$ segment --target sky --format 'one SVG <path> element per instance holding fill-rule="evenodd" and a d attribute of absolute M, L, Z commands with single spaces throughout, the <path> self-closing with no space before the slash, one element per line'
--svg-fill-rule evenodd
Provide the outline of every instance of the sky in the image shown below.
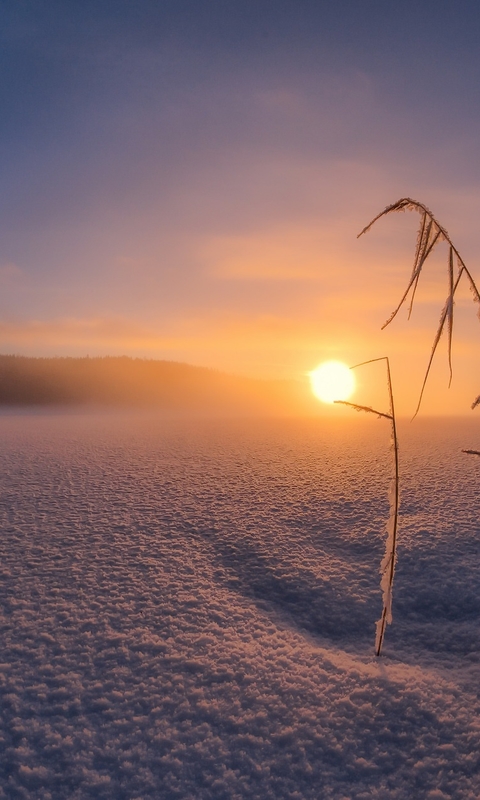
<path fill-rule="evenodd" d="M 418 220 L 414 214 L 392 215 L 359 240 L 355 236 L 383 207 L 406 195 L 426 203 L 449 232 L 473 275 L 480 281 L 480 100 L 480 8 L 476 2 L 344 0 L 232 0 L 73 2 L 0 1 L 0 352 L 30 355 L 127 355 L 180 361 L 256 377 L 301 378 L 323 360 L 337 357 L 349 364 L 389 354 L 400 414 L 412 414 L 446 292 L 447 251 L 440 248 L 423 279 L 411 321 L 404 316 L 382 333 L 381 326 L 399 300 L 410 274 Z M 445 343 L 441 344 L 423 406 L 424 414 L 470 414 L 470 404 L 480 392 L 480 325 L 467 288 L 457 299 L 454 338 L 454 380 L 449 390 Z M 382 381 L 373 366 L 362 371 L 356 402 L 369 401 L 372 387 Z"/>

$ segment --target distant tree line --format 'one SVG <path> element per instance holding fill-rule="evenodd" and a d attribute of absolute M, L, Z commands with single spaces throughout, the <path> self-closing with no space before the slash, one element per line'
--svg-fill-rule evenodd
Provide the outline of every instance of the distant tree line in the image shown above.
<path fill-rule="evenodd" d="M 71 357 L 37 358 L 13 355 L 0 355 L 0 405 L 91 405 L 137 407 L 152 407 L 183 410 L 202 409 L 236 411 L 298 411 L 302 405 L 309 408 L 312 403 L 304 386 L 292 381 L 272 381 L 237 377 L 210 369 L 174 362 L 124 357 Z"/>

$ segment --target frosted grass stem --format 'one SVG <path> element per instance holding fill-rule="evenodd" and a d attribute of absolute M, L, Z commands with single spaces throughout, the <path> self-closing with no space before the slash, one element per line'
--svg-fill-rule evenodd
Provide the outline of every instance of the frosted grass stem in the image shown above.
<path fill-rule="evenodd" d="M 399 466 L 398 443 L 393 391 L 391 377 L 390 366 L 388 357 L 381 357 L 354 365 L 351 369 L 380 361 L 386 361 L 388 391 L 389 395 L 389 413 L 378 411 L 370 407 L 339 400 L 334 402 L 350 406 L 356 410 L 374 414 L 381 418 L 390 419 L 391 427 L 391 437 L 394 460 L 394 470 L 389 495 L 390 512 L 387 524 L 387 537 L 385 547 L 385 553 L 380 567 L 383 608 L 381 617 L 376 623 L 375 656 L 380 657 L 387 624 L 392 624 L 392 600 L 393 584 L 397 555 L 397 543 L 399 504 Z"/>
<path fill-rule="evenodd" d="M 368 232 L 375 222 L 384 216 L 392 212 L 415 211 L 420 214 L 421 220 L 418 232 L 411 278 L 399 303 L 382 327 L 382 329 L 391 323 L 412 290 L 408 316 L 410 318 L 416 291 L 422 269 L 427 259 L 439 242 L 444 241 L 448 244 L 448 294 L 440 316 L 439 324 L 435 335 L 424 377 L 414 417 L 418 414 L 436 351 L 444 329 L 447 324 L 447 342 L 449 373 L 449 387 L 452 381 L 452 344 L 454 301 L 455 294 L 461 278 L 464 274 L 468 280 L 474 301 L 479 305 L 478 314 L 480 318 L 480 293 L 470 272 L 446 230 L 424 204 L 407 197 L 401 199 L 387 207 L 372 220 L 360 233 L 357 238 Z M 454 277 L 454 260 L 456 260 L 457 273 Z M 474 402 L 472 409 L 480 400 L 480 395 Z"/>

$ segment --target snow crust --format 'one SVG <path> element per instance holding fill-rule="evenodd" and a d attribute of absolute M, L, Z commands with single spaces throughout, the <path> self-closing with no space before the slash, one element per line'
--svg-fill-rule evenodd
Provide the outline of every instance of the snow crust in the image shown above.
<path fill-rule="evenodd" d="M 384 549 L 390 475 L 388 432 L 375 420 L 344 422 L 300 421 L 174 421 L 152 416 L 52 414 L 0 416 L 2 481 L 0 559 L 1 659 L 0 798 L 126 798 L 277 798 L 341 800 L 471 799 L 480 797 L 479 648 L 480 586 L 479 461 L 460 453 L 461 448 L 480 445 L 480 428 L 474 423 L 416 421 L 399 429 L 402 498 L 392 624 L 387 630 L 382 659 L 374 658 L 375 622 L 382 608 L 377 574 Z"/>

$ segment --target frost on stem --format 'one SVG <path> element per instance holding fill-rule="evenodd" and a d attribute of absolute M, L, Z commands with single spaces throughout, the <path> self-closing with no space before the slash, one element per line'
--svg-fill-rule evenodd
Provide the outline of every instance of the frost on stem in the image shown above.
<path fill-rule="evenodd" d="M 409 282 L 397 306 L 382 327 L 382 329 L 391 323 L 411 292 L 408 316 L 410 318 L 421 272 L 428 258 L 438 243 L 446 242 L 448 246 L 448 293 L 440 318 L 423 381 L 417 407 L 414 416 L 418 414 L 434 357 L 445 326 L 447 330 L 447 344 L 449 375 L 449 387 L 452 381 L 452 344 L 454 309 L 454 299 L 457 288 L 464 274 L 468 282 L 474 300 L 478 307 L 477 311 L 480 319 L 480 293 L 472 276 L 460 254 L 454 245 L 447 231 L 438 221 L 427 207 L 423 204 L 410 198 L 402 198 L 395 203 L 387 207 L 379 214 L 360 232 L 359 237 L 368 232 L 374 223 L 382 217 L 393 212 L 415 211 L 420 214 L 420 225 L 417 235 L 412 272 Z M 454 276 L 454 264 L 456 260 L 457 272 Z"/>
<path fill-rule="evenodd" d="M 397 554 L 396 548 L 398 525 L 399 499 L 399 469 L 398 446 L 392 384 L 388 357 L 382 357 L 357 364 L 351 369 L 379 361 L 385 361 L 387 369 L 387 383 L 390 405 L 389 413 L 377 411 L 371 407 L 356 404 L 345 401 L 334 401 L 349 406 L 356 410 L 374 414 L 378 417 L 388 419 L 391 424 L 391 440 L 394 468 L 389 493 L 390 514 L 387 523 L 387 537 L 385 547 L 385 553 L 380 566 L 383 609 L 382 614 L 376 625 L 375 654 L 380 657 L 386 626 L 392 622 L 392 601 L 393 583 Z"/>
<path fill-rule="evenodd" d="M 380 567 L 381 580 L 380 585 L 382 593 L 383 609 L 382 614 L 376 625 L 375 651 L 377 656 L 380 655 L 384 638 L 386 625 L 392 623 L 392 610 L 393 582 L 397 558 L 396 543 L 398 516 L 398 476 L 395 470 L 391 481 L 388 495 L 390 511 L 386 526 L 387 536 L 385 544 L 385 552 Z M 392 451 L 395 455 L 397 444 L 392 435 Z"/>

